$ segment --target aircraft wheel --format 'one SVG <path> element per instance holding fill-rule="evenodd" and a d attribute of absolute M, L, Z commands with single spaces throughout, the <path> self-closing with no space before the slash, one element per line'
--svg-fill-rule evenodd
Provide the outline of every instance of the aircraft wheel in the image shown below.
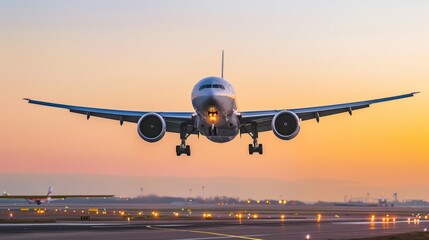
<path fill-rule="evenodd" d="M 187 144 L 185 151 L 188 157 L 189 156 L 191 155 L 190 149 L 190 146 L 188 145 Z"/>
<path fill-rule="evenodd" d="M 261 156 L 263 153 L 263 145 L 261 144 L 259 144 L 258 148 L 258 152 Z"/>
<path fill-rule="evenodd" d="M 251 144 L 249 144 L 249 154 L 252 155 L 254 151 L 253 145 Z"/>
<path fill-rule="evenodd" d="M 182 152 L 180 147 L 178 144 L 176 147 L 176 155 L 179 156 L 180 156 Z"/>

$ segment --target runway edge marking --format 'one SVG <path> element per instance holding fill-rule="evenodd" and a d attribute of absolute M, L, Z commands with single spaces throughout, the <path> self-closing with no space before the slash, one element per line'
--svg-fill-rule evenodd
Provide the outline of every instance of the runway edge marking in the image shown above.
<path fill-rule="evenodd" d="M 237 235 L 225 234 L 213 232 L 204 231 L 194 230 L 175 229 L 168 228 L 154 227 L 150 225 L 145 226 L 150 229 L 159 230 L 184 232 L 197 233 L 210 235 L 221 236 L 225 237 L 241 239 L 252 240 L 265 240 L 263 239 Z"/>

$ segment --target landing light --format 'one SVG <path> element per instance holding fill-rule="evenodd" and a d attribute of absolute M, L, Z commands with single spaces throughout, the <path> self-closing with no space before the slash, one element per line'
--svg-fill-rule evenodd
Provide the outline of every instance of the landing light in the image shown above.
<path fill-rule="evenodd" d="M 216 122 L 218 117 L 218 113 L 214 108 L 210 108 L 210 110 L 208 112 L 208 117 L 210 121 L 210 122 L 214 123 Z"/>

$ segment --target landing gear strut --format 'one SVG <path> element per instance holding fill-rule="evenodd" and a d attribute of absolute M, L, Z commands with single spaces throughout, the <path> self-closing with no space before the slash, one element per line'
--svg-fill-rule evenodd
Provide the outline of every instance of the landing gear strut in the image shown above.
<path fill-rule="evenodd" d="M 256 123 L 252 123 L 252 129 L 250 133 L 249 131 L 249 135 L 252 137 L 253 141 L 253 144 L 249 144 L 249 154 L 251 154 L 251 156 L 254 152 L 258 152 L 261 156 L 263 153 L 263 145 L 258 143 L 258 132 L 257 125 Z"/>
<path fill-rule="evenodd" d="M 217 136 L 217 129 L 214 125 L 213 123 L 212 125 L 209 129 L 209 136 Z"/>
<path fill-rule="evenodd" d="M 179 156 L 182 154 L 187 154 L 185 155 L 190 156 L 191 152 L 190 151 L 190 146 L 188 145 L 186 145 L 186 140 L 191 134 L 193 130 L 192 130 L 188 135 L 186 129 L 187 131 L 186 125 L 182 124 L 184 125 L 181 125 L 180 137 L 181 139 L 181 144 L 176 146 L 176 155 Z"/>

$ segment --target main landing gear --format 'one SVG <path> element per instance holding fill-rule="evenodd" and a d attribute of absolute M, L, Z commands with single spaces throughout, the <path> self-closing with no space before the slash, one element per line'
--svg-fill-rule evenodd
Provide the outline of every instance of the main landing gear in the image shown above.
<path fill-rule="evenodd" d="M 186 139 L 190 136 L 193 131 L 193 129 L 188 135 L 187 132 L 186 125 L 182 125 L 181 127 L 180 136 L 181 140 L 181 144 L 176 146 L 176 155 L 179 156 L 182 154 L 187 154 L 185 155 L 189 156 L 191 155 L 190 146 L 188 145 L 186 145 Z"/>
<path fill-rule="evenodd" d="M 251 155 L 255 152 L 259 153 L 261 156 L 263 153 L 263 145 L 258 143 L 258 132 L 257 125 L 256 123 L 252 123 L 252 129 L 250 133 L 249 131 L 249 135 L 252 137 L 253 141 L 253 144 L 249 144 L 249 154 L 251 154 Z"/>

